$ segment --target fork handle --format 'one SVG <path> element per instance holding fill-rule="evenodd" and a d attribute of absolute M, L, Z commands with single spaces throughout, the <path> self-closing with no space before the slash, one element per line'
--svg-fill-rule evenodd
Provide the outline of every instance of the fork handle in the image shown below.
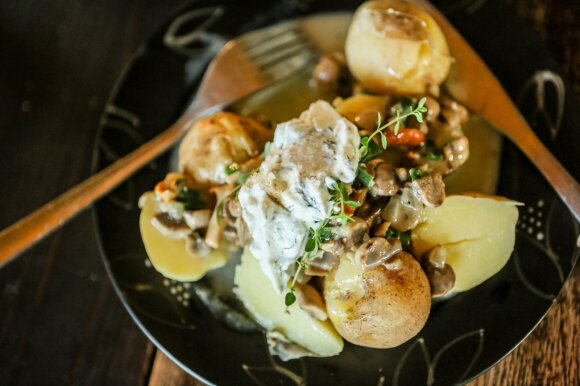
<path fill-rule="evenodd" d="M 555 191 L 574 216 L 577 222 L 580 222 L 580 186 L 573 176 L 566 170 L 531 130 L 523 130 L 513 130 L 506 133 L 512 140 L 527 156 L 551 185 Z"/>
<path fill-rule="evenodd" d="M 184 128 L 194 118 L 185 116 L 153 139 L 89 178 L 7 228 L 0 232 L 0 268 L 17 255 L 51 233 L 94 202 L 105 195 L 141 168 L 171 147 L 181 136 Z"/>

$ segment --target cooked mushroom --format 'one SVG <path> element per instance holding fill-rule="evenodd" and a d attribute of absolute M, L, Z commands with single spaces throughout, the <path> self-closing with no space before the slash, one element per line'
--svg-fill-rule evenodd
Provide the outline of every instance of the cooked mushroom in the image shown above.
<path fill-rule="evenodd" d="M 366 269 L 375 267 L 386 262 L 389 258 L 402 251 L 402 247 L 400 241 L 394 238 L 388 239 L 381 237 L 373 237 L 358 248 L 355 255 L 355 259 L 360 263 L 362 267 Z"/>
<path fill-rule="evenodd" d="M 445 119 L 446 122 L 453 128 L 460 128 L 462 123 L 466 123 L 469 118 L 469 114 L 467 110 L 461 105 L 457 102 L 446 97 L 443 97 L 441 100 L 443 107 L 441 110 L 441 114 Z"/>
<path fill-rule="evenodd" d="M 200 209 L 202 210 L 188 211 L 184 211 L 182 215 L 184 220 L 188 227 L 192 230 L 196 230 L 207 227 L 209 223 L 211 215 L 211 210 L 207 209 Z"/>
<path fill-rule="evenodd" d="M 337 235 L 338 239 L 344 246 L 346 250 L 353 250 L 357 247 L 364 242 L 364 237 L 368 234 L 369 226 L 366 221 L 360 218 L 356 217 L 352 217 L 352 221 L 349 221 L 345 224 L 338 228 Z"/>
<path fill-rule="evenodd" d="M 445 197 L 445 186 L 440 174 L 433 174 L 417 179 L 411 183 L 412 190 L 415 196 L 419 198 L 424 205 L 428 207 L 435 207 L 441 205 Z"/>
<path fill-rule="evenodd" d="M 292 342 L 284 335 L 277 331 L 268 331 L 266 334 L 266 338 L 268 346 L 269 352 L 272 356 L 276 355 L 283 361 L 301 358 L 307 356 L 314 356 L 314 354 L 305 348 L 297 344 Z"/>
<path fill-rule="evenodd" d="M 374 196 L 392 196 L 396 194 L 399 189 L 399 185 L 397 181 L 395 170 L 392 166 L 385 162 L 382 162 L 375 166 L 373 171 L 374 177 L 374 182 L 370 188 L 370 193 Z"/>
<path fill-rule="evenodd" d="M 337 90 L 342 68 L 342 64 L 334 57 L 330 55 L 322 55 L 319 60 L 313 71 L 313 77 L 318 87 L 325 92 L 334 92 Z"/>
<path fill-rule="evenodd" d="M 379 225 L 373 230 L 373 235 L 377 237 L 386 237 L 387 232 L 390 227 L 390 223 L 388 222 L 384 222 Z"/>
<path fill-rule="evenodd" d="M 369 227 L 369 228 L 376 225 L 380 222 L 380 218 L 382 209 L 382 205 L 379 205 L 368 202 L 364 202 L 355 212 L 356 216 L 366 221 Z"/>
<path fill-rule="evenodd" d="M 184 221 L 180 220 L 176 220 L 167 213 L 157 213 L 151 220 L 151 224 L 160 232 L 165 236 L 170 238 L 177 239 L 182 239 L 187 237 L 191 230 Z"/>
<path fill-rule="evenodd" d="M 213 249 L 204 241 L 204 239 L 199 232 L 192 232 L 187 236 L 186 241 L 186 247 L 187 251 L 191 252 L 193 256 L 200 257 L 205 257 L 209 256 Z"/>
<path fill-rule="evenodd" d="M 222 234 L 226 224 L 224 221 L 218 221 L 218 217 L 222 217 L 222 213 L 217 213 L 222 211 L 223 207 L 219 203 L 223 201 L 227 194 L 229 194 L 233 188 L 233 185 L 219 185 L 221 186 L 214 187 L 209 190 L 211 193 L 215 194 L 218 205 L 214 208 L 208 227 L 205 239 L 205 242 L 211 247 L 215 249 L 219 248 L 220 243 Z"/>
<path fill-rule="evenodd" d="M 455 286 L 455 274 L 451 266 L 445 263 L 447 255 L 446 250 L 440 246 L 437 246 L 426 253 L 422 264 L 430 283 L 431 289 L 432 297 L 439 297 L 448 293 Z"/>
<path fill-rule="evenodd" d="M 449 172 L 456 170 L 459 167 L 468 159 L 469 155 L 469 143 L 467 137 L 463 135 L 450 141 L 443 149 L 444 156 L 448 163 L 450 169 Z"/>
<path fill-rule="evenodd" d="M 298 305 L 303 310 L 313 317 L 319 320 L 324 321 L 328 318 L 324 301 L 320 293 L 312 286 L 308 284 L 305 284 L 297 287 L 295 293 Z"/>
<path fill-rule="evenodd" d="M 407 186 L 403 188 L 400 195 L 393 196 L 381 212 L 381 218 L 386 221 L 390 222 L 393 229 L 399 232 L 405 232 L 415 227 L 418 223 L 420 219 L 423 206 L 421 202 L 413 193 L 411 188 Z"/>
<path fill-rule="evenodd" d="M 306 268 L 305 269 L 305 274 L 313 276 L 326 276 L 329 272 L 333 270 L 337 267 L 339 262 L 339 258 L 337 254 L 329 251 L 325 251 L 321 249 L 318 254 L 314 258 L 310 259 Z"/>
<path fill-rule="evenodd" d="M 428 122 L 431 122 L 435 120 L 439 115 L 441 110 L 439 102 L 435 99 L 431 97 L 426 97 L 425 106 L 427 108 L 427 112 L 425 116 L 425 120 Z"/>

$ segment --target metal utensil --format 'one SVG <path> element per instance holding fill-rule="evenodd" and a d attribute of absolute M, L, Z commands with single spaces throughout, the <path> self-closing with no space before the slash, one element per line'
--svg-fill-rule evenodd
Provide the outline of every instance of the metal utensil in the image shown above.
<path fill-rule="evenodd" d="M 450 23 L 435 7 L 425 0 L 413 0 L 419 5 L 425 9 L 435 20 L 443 31 L 455 61 L 452 72 L 446 82 L 446 87 L 451 96 L 472 111 L 485 119 L 495 128 L 506 136 L 527 156 L 543 175 L 575 217 L 580 222 L 580 186 L 577 182 L 541 142 L 530 127 L 490 69 Z"/>
<path fill-rule="evenodd" d="M 316 55 L 307 38 L 296 23 L 289 22 L 265 31 L 255 31 L 228 42 L 216 56 L 206 71 L 196 97 L 174 124 L 153 139 L 19 221 L 0 232 L 0 268 L 18 254 L 52 232 L 94 202 L 105 195 L 141 168 L 175 144 L 195 120 L 212 114 L 266 87 L 273 85 L 311 63 Z"/>

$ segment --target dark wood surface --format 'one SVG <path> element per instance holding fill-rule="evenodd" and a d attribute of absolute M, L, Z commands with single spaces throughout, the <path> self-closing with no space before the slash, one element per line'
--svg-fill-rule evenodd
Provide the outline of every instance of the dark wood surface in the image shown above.
<path fill-rule="evenodd" d="M 0 4 L 0 196 L 0 229 L 7 226 L 88 176 L 99 117 L 116 78 L 140 43 L 184 1 L 177 0 L 70 0 L 66 1 L 2 0 Z M 84 213 L 0 271 L 0 385 L 23 385 L 101 384 L 106 385 L 194 385 L 198 384 L 157 351 L 132 321 L 112 289 L 99 256 L 91 214 Z M 523 344 L 497 366 L 475 381 L 474 385 L 579 385 L 580 272 L 578 267 L 546 318 Z M 555 55 L 569 77 L 576 94 L 580 96 L 580 3 L 575 0 L 506 0 L 538 33 Z"/>

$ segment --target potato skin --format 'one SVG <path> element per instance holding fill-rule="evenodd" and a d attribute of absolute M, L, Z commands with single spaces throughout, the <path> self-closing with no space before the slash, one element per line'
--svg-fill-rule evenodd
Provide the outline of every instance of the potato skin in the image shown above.
<path fill-rule="evenodd" d="M 348 258 L 343 257 L 337 271 L 325 279 L 324 293 L 328 314 L 330 319 L 341 336 L 351 343 L 374 348 L 390 348 L 400 345 L 415 336 L 426 323 L 431 308 L 431 298 L 429 282 L 423 270 L 413 256 L 405 252 L 400 252 L 388 261 L 388 267 L 381 265 L 371 269 L 364 270 L 355 266 Z"/>
<path fill-rule="evenodd" d="M 441 30 L 434 20 L 420 7 L 404 0 L 376 0 L 363 3 L 356 12 L 348 32 L 345 49 L 348 66 L 353 75 L 360 81 L 365 88 L 375 93 L 422 94 L 429 92 L 436 95 L 439 86 L 447 76 L 452 62 L 446 40 Z"/>

